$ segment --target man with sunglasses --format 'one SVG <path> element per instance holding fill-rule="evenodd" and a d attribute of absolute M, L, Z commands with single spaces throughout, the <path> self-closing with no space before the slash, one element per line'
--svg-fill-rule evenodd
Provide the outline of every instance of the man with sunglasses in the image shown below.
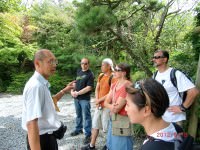
<path fill-rule="evenodd" d="M 82 133 L 83 133 L 83 129 L 84 127 L 85 134 L 85 138 L 83 142 L 84 144 L 88 144 L 90 142 L 91 138 L 91 130 L 92 122 L 90 108 L 91 108 L 90 103 L 91 96 L 91 92 L 94 86 L 94 76 L 93 72 L 89 69 L 89 59 L 87 58 L 83 58 L 81 61 L 81 69 L 78 69 L 77 71 L 75 88 L 72 91 L 71 89 L 71 94 L 74 99 L 75 108 L 76 112 L 76 125 L 75 129 L 71 134 L 71 136 L 76 136 Z M 84 125 L 83 123 L 84 121 Z"/>
<path fill-rule="evenodd" d="M 162 84 L 166 90 L 168 94 L 170 100 L 170 104 L 168 109 L 166 111 L 163 116 L 163 119 L 168 122 L 175 122 L 182 126 L 182 120 L 186 120 L 186 115 L 185 111 L 191 106 L 195 99 L 195 98 L 199 93 L 199 91 L 195 86 L 185 75 L 185 74 L 178 70 L 175 73 L 175 74 L 177 81 L 177 87 L 174 86 L 171 80 L 170 75 L 171 72 L 173 68 L 172 68 L 168 66 L 169 54 L 167 51 L 161 50 L 159 50 L 155 52 L 153 57 L 152 60 L 154 64 L 154 65 L 157 69 L 158 70 L 156 74 L 153 78 Z M 180 98 L 179 92 L 185 92 L 183 91 L 187 91 L 187 95 L 185 100 L 184 103 L 181 97 Z"/>
<path fill-rule="evenodd" d="M 113 78 L 113 72 L 114 70 L 113 65 L 113 61 L 109 58 L 105 58 L 102 62 L 101 66 L 101 70 L 102 72 L 98 77 L 98 78 L 95 90 L 95 102 L 96 106 L 95 111 L 93 116 L 92 125 L 92 135 L 91 142 L 88 144 L 82 147 L 81 146 L 81 150 L 94 150 L 96 141 L 99 134 L 99 130 L 103 128 L 103 132 L 106 133 L 108 129 L 109 119 L 109 109 L 105 108 L 104 106 L 104 102 L 108 93 L 109 93 L 110 88 L 111 84 L 115 82 L 116 80 L 117 79 Z"/>

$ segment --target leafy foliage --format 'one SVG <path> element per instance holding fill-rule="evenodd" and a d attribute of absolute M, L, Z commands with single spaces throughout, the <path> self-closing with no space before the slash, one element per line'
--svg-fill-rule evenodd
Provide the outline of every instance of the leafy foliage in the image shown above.
<path fill-rule="evenodd" d="M 60 75 L 56 73 L 56 74 L 53 75 L 49 80 L 49 81 L 51 85 L 50 89 L 53 94 L 57 93 L 59 91 L 65 87 L 69 82 L 73 80 L 74 79 L 67 77 L 69 76 L 60 76 Z"/>
<path fill-rule="evenodd" d="M 115 16 L 113 15 L 112 14 L 112 13 L 108 8 L 107 6 L 96 6 L 88 5 L 84 3 L 83 3 L 76 15 L 76 19 L 78 20 L 77 25 L 80 31 L 85 32 L 89 34 L 90 34 L 103 30 L 102 28 L 107 28 L 115 24 L 116 20 Z"/>
<path fill-rule="evenodd" d="M 20 4 L 21 0 L 1 0 L 0 3 L 0 13 L 3 12 L 13 12 L 17 11 L 22 10 L 22 5 L 20 8 Z"/>
<path fill-rule="evenodd" d="M 100 0 L 96 1 L 86 0 L 82 2 L 77 4 L 78 7 L 76 15 L 76 23 L 78 28 L 83 34 L 87 35 L 89 42 L 85 43 L 89 48 L 94 50 L 97 55 L 107 54 L 113 56 L 117 60 L 119 60 L 125 56 L 126 60 L 132 64 L 138 68 L 136 69 L 144 71 L 149 77 L 151 74 L 151 64 L 150 59 L 154 51 L 159 48 L 164 49 L 169 49 L 172 53 L 178 49 L 180 49 L 186 52 L 188 47 L 191 49 L 187 44 L 188 41 L 185 41 L 184 37 L 191 28 L 192 24 L 190 18 L 192 18 L 190 13 L 185 13 L 185 15 L 176 15 L 180 10 L 173 12 L 169 12 L 169 9 L 172 5 L 174 1 L 166 3 L 159 1 L 154 0 L 148 1 L 106 1 Z M 102 11 L 106 15 L 102 16 Z M 109 18 L 111 18 L 107 21 L 104 21 Z M 187 30 L 183 30 L 187 27 Z"/>
<path fill-rule="evenodd" d="M 16 94 L 21 94 L 23 91 L 25 84 L 31 76 L 32 76 L 33 72 L 25 73 L 21 72 L 20 74 L 14 74 L 12 75 L 11 84 L 10 82 L 8 89 L 7 87 L 7 92 L 13 93 Z"/>
<path fill-rule="evenodd" d="M 196 26 L 191 33 L 191 38 L 190 38 L 192 42 L 193 48 L 193 50 L 195 54 L 195 60 L 197 60 L 198 62 L 200 51 L 200 2 L 199 4 L 196 8 L 197 15 L 196 16 Z"/>
<path fill-rule="evenodd" d="M 138 124 L 133 124 L 132 126 L 133 136 L 136 138 L 140 137 L 141 139 L 141 137 L 144 138 L 145 134 L 144 128 L 140 125 Z"/>
<path fill-rule="evenodd" d="M 1 21 L 0 28 L 0 35 L 1 33 L 0 40 L 0 58 L 1 56 L 0 65 L 4 67 L 1 68 L 4 70 L 0 72 L 1 82 L 3 83 L 0 85 L 4 86 L 0 90 L 5 91 L 9 85 L 12 80 L 12 78 L 15 74 L 21 72 L 19 71 L 25 70 L 24 66 L 26 62 L 26 60 L 31 60 L 35 51 L 34 46 L 35 48 L 34 44 L 27 45 L 22 42 L 21 37 L 23 30 L 21 24 L 21 19 L 20 15 L 7 13 L 0 13 L 0 23 Z"/>

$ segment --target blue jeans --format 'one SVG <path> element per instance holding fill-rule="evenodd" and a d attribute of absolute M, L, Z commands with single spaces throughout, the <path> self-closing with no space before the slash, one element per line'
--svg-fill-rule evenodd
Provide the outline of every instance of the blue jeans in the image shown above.
<path fill-rule="evenodd" d="M 91 110 L 90 101 L 88 100 L 80 100 L 76 99 L 74 100 L 76 112 L 77 117 L 76 115 L 76 127 L 75 131 L 79 132 L 80 131 L 81 131 L 84 126 L 85 135 L 87 136 L 91 136 L 91 132 L 92 122 L 90 108 Z"/>

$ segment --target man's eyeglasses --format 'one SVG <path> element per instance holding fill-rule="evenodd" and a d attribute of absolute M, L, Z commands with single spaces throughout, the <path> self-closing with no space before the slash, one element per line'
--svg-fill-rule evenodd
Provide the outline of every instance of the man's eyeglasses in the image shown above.
<path fill-rule="evenodd" d="M 85 63 L 81 62 L 81 65 L 88 65 L 88 63 Z"/>
<path fill-rule="evenodd" d="M 114 68 L 115 73 L 116 72 L 119 72 L 123 70 L 119 68 Z"/>
<path fill-rule="evenodd" d="M 153 56 L 152 59 L 156 59 L 165 58 L 165 56 Z"/>
<path fill-rule="evenodd" d="M 50 60 L 47 62 L 51 65 L 58 65 L 58 60 Z"/>

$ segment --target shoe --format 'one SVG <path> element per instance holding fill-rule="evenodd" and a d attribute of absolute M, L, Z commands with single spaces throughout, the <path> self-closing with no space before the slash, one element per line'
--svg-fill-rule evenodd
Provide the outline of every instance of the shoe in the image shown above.
<path fill-rule="evenodd" d="M 81 147 L 81 150 L 95 150 L 95 145 L 94 147 L 90 147 L 90 142 L 88 145 Z"/>
<path fill-rule="evenodd" d="M 86 144 L 90 143 L 91 139 L 91 137 L 90 136 L 86 136 L 84 140 L 83 139 L 83 144 L 86 145 Z"/>
<path fill-rule="evenodd" d="M 104 147 L 103 146 L 102 150 L 109 150 L 105 144 Z"/>
<path fill-rule="evenodd" d="M 72 136 L 76 136 L 83 133 L 83 131 L 81 130 L 79 131 L 74 131 L 71 133 L 69 134 Z"/>

